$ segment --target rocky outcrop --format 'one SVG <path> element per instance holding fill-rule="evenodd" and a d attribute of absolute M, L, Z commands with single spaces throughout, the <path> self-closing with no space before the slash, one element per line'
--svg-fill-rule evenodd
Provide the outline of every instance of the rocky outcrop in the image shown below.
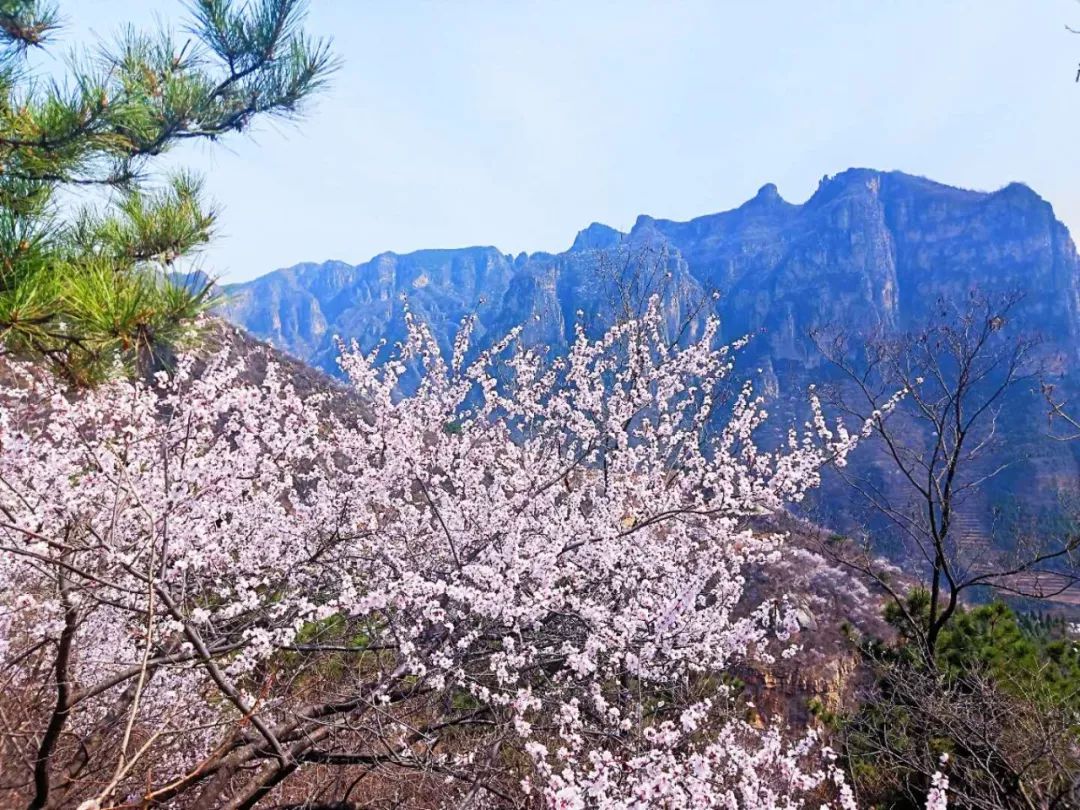
<path fill-rule="evenodd" d="M 769 650 L 772 659 L 749 660 L 737 667 L 736 674 L 746 688 L 746 695 L 753 703 L 753 716 L 780 718 L 799 728 L 815 722 L 817 713 L 838 714 L 851 709 L 871 684 L 871 676 L 859 647 L 860 638 L 890 639 L 894 634 L 883 618 L 884 599 L 856 576 L 821 552 L 831 533 L 815 525 L 781 513 L 759 522 L 759 531 L 784 534 L 782 552 L 773 559 L 750 566 L 746 572 L 745 605 L 773 604 L 793 608 L 798 628 L 788 641 Z M 798 646 L 798 654 L 788 657 L 782 655 L 784 644 Z"/>

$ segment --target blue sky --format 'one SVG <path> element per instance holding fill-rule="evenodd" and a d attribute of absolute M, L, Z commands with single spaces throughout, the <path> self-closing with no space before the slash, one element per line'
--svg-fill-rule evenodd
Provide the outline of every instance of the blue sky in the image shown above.
<path fill-rule="evenodd" d="M 737 206 L 766 182 L 775 182 L 784 198 L 801 203 L 822 177 L 852 166 L 898 169 L 971 188 L 993 189 L 1018 179 L 1052 202 L 1060 218 L 1080 233 L 1080 36 L 1065 32 L 1066 22 L 1080 28 L 1080 4 L 1071 0 L 917 0 L 684 1 L 586 0 L 416 2 L 405 0 L 311 0 L 310 31 L 332 36 L 344 67 L 301 124 L 261 126 L 253 138 L 233 138 L 223 147 L 187 147 L 175 157 L 206 172 L 210 194 L 222 205 L 221 236 L 205 253 L 203 267 L 234 282 L 301 261 L 335 258 L 358 263 L 381 251 L 492 243 L 507 252 L 566 249 L 576 231 L 595 219 L 625 230 L 641 212 L 679 220 Z M 108 37 L 124 24 L 183 19 L 180 0 L 67 0 L 68 42 L 86 42 L 87 30 Z"/>

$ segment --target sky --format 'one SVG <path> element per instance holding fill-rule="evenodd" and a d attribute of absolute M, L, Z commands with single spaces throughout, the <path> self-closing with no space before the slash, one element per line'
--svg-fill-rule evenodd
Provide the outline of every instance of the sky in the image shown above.
<path fill-rule="evenodd" d="M 344 65 L 301 122 L 264 124 L 221 145 L 186 146 L 170 159 L 205 173 L 209 195 L 221 206 L 220 235 L 200 259 L 204 269 L 228 281 L 240 281 L 298 262 L 338 259 L 357 264 L 380 252 L 491 244 L 508 253 L 565 250 L 578 230 L 597 220 L 626 231 L 640 213 L 677 220 L 736 207 L 770 181 L 788 201 L 803 202 L 823 176 L 854 166 L 901 170 L 962 187 L 990 190 L 1022 180 L 1053 204 L 1059 218 L 1080 233 L 1080 35 L 1067 33 L 1066 23 L 1080 29 L 1080 3 L 1070 0 L 708 0 L 547 0 L 423 2 L 416 0 L 311 0 L 307 29 L 330 38 Z M 69 45 L 111 37 L 125 24 L 183 23 L 185 10 L 181 0 L 68 0 L 62 3 Z"/>

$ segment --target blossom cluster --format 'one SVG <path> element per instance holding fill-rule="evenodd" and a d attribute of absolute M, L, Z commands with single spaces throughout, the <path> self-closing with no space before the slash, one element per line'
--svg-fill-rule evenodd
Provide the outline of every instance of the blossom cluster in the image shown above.
<path fill-rule="evenodd" d="M 749 385 L 723 399 L 736 348 L 718 346 L 715 320 L 688 345 L 668 342 L 656 301 L 644 315 L 590 340 L 580 328 L 567 357 L 551 360 L 511 336 L 484 351 L 473 350 L 466 321 L 447 359 L 426 327 L 410 317 L 408 338 L 389 361 L 344 346 L 340 362 L 352 389 L 302 397 L 274 365 L 255 383 L 228 349 L 203 359 L 188 356 L 150 382 L 119 380 L 78 395 L 34 373 L 5 393 L 0 435 L 0 647 L 9 685 L 34 690 L 44 668 L 61 672 L 74 687 L 60 721 L 80 744 L 57 743 L 46 753 L 58 772 L 89 755 L 116 758 L 115 779 L 86 795 L 104 802 L 112 790 L 161 801 L 215 790 L 241 808 L 313 762 L 416 768 L 504 800 L 509 789 L 553 807 L 796 807 L 811 799 L 850 803 L 838 771 L 812 736 L 752 728 L 740 719 L 722 674 L 740 660 L 767 656 L 798 627 L 787 605 L 742 606 L 746 565 L 784 553 L 784 536 L 751 530 L 751 519 L 803 498 L 827 462 L 841 463 L 865 431 L 827 422 L 813 396 L 811 421 L 768 452 L 754 442 L 767 414 Z M 55 696 L 44 692 L 27 708 L 23 731 L 48 725 Z"/>

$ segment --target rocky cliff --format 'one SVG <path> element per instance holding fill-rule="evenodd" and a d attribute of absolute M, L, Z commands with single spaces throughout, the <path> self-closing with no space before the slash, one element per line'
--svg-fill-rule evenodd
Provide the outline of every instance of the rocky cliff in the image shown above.
<path fill-rule="evenodd" d="M 686 297 L 706 289 L 721 292 L 719 307 L 726 337 L 757 333 L 755 352 L 777 364 L 815 365 L 819 359 L 805 337 L 812 326 L 841 323 L 853 330 L 879 326 L 898 330 L 920 322 L 938 299 L 962 294 L 974 286 L 986 291 L 1020 289 L 1027 293 L 1022 309 L 1023 321 L 1062 349 L 1070 366 L 1080 360 L 1080 264 L 1070 236 L 1047 202 L 1019 182 L 990 193 L 958 189 L 902 173 L 854 169 L 824 179 L 805 204 L 789 204 L 770 183 L 740 208 L 679 223 L 642 215 L 627 234 L 596 222 L 579 233 L 565 253 L 509 256 L 492 247 L 420 251 L 404 255 L 385 253 L 357 266 L 338 261 L 293 266 L 229 288 L 228 317 L 256 335 L 300 358 L 332 369 L 333 335 L 357 339 L 365 346 L 401 336 L 404 299 L 447 341 L 464 315 L 476 311 L 483 330 L 500 334 L 518 323 L 528 323 L 527 339 L 564 348 L 578 309 L 597 325 L 612 314 L 611 277 L 599 269 L 604 260 L 616 266 L 625 252 L 647 248 L 666 265 L 676 289 Z"/>
<path fill-rule="evenodd" d="M 447 346 L 463 316 L 476 312 L 480 343 L 523 323 L 525 340 L 563 352 L 579 316 L 594 333 L 606 325 L 626 302 L 618 283 L 634 271 L 649 278 L 637 291 L 665 290 L 671 323 L 678 324 L 708 293 L 717 292 L 724 339 L 754 335 L 738 366 L 752 375 L 760 373 L 760 387 L 779 401 L 782 414 L 793 415 L 806 386 L 828 374 L 809 335 L 815 327 L 838 326 L 850 332 L 897 332 L 916 327 L 932 315 L 940 299 L 956 299 L 977 288 L 984 293 L 1020 291 L 1025 296 L 1012 315 L 1011 330 L 1040 336 L 1051 367 L 1064 386 L 1080 387 L 1080 262 L 1068 232 L 1047 202 L 1026 186 L 1015 182 L 993 192 L 963 190 L 899 172 L 852 169 L 822 180 L 814 194 L 801 205 L 785 201 L 770 183 L 739 208 L 682 222 L 640 216 L 628 234 L 597 222 L 579 232 L 567 252 L 509 256 L 492 247 L 382 254 L 359 266 L 336 262 L 297 265 L 230 288 L 227 317 L 276 346 L 323 369 L 334 370 L 334 335 L 356 339 L 367 349 L 383 337 L 392 342 L 403 336 L 405 300 Z M 1005 481 L 1014 494 L 1050 502 L 1063 483 L 1080 481 L 1080 470 L 1071 445 L 1028 452 L 1030 434 L 1040 428 L 1038 395 L 1017 407 L 1008 441 L 1025 449 Z M 978 504 L 969 520 L 977 536 L 988 504 Z"/>

